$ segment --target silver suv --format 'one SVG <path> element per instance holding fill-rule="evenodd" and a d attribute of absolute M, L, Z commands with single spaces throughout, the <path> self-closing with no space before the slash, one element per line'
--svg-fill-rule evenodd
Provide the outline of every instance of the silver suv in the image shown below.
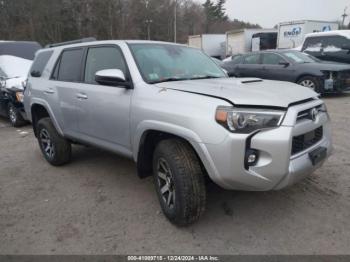
<path fill-rule="evenodd" d="M 252 79 L 232 79 L 206 55 L 199 50 L 169 43 L 142 41 L 108 41 L 90 42 L 83 41 L 74 44 L 70 43 L 56 44 L 38 52 L 30 73 L 24 99 L 26 112 L 33 125 L 43 155 L 50 164 L 59 166 L 71 161 L 71 144 L 93 145 L 133 159 L 137 164 L 138 175 L 142 178 L 153 176 L 162 211 L 172 223 L 181 226 L 187 225 L 197 220 L 205 209 L 206 197 L 205 182 L 207 177 L 225 189 L 255 191 L 279 190 L 295 183 L 320 167 L 332 151 L 329 118 L 325 105 L 314 91 L 292 83 Z"/>

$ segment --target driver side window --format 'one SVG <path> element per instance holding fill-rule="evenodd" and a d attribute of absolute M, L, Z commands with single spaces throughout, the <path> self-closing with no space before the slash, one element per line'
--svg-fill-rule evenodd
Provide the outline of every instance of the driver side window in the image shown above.
<path fill-rule="evenodd" d="M 120 69 L 124 74 L 127 77 L 126 63 L 121 52 L 118 48 L 110 46 L 106 47 L 95 47 L 89 48 L 87 56 L 85 71 L 84 78 L 84 83 L 94 84 L 98 84 L 95 80 L 95 75 L 97 71 L 108 69 Z"/>
<path fill-rule="evenodd" d="M 282 62 L 285 62 L 285 60 L 281 57 L 278 55 L 270 53 L 266 53 L 264 54 L 263 55 L 263 64 L 268 65 L 278 65 Z"/>

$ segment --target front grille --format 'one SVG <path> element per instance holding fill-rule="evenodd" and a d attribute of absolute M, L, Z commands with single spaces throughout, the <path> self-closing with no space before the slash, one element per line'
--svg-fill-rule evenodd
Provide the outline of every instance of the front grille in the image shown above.
<path fill-rule="evenodd" d="M 311 147 L 321 141 L 323 137 L 323 127 L 319 127 L 319 128 L 305 134 L 297 136 L 293 138 L 292 147 L 292 155 L 298 154 L 299 153 Z"/>
<path fill-rule="evenodd" d="M 305 119 L 312 120 L 311 113 L 312 108 L 310 109 L 309 109 L 299 112 L 297 116 L 297 121 L 300 121 Z M 318 106 L 315 108 L 319 111 L 321 110 L 322 106 L 322 105 Z"/>

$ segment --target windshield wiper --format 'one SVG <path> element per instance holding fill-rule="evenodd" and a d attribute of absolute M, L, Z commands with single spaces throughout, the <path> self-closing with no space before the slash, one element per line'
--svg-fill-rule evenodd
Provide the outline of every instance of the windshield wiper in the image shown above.
<path fill-rule="evenodd" d="M 220 78 L 222 77 L 210 75 L 206 75 L 204 76 L 200 76 L 191 78 L 188 80 L 194 80 L 209 79 L 213 79 Z"/>
<path fill-rule="evenodd" d="M 165 78 L 160 80 L 152 81 L 149 82 L 150 84 L 154 84 L 166 82 L 179 81 L 190 80 L 187 78 L 182 78 L 172 77 L 168 77 L 170 78 Z"/>

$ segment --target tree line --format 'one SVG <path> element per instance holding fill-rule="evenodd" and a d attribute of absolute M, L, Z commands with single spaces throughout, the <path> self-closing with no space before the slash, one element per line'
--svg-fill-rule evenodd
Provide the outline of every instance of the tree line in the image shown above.
<path fill-rule="evenodd" d="M 0 40 L 33 40 L 43 44 L 67 41 L 87 37 L 94 37 L 100 40 L 115 39 L 148 39 L 148 25 L 151 40 L 174 41 L 175 5 L 176 3 L 177 31 L 177 38 L 179 43 L 186 43 L 189 35 L 208 33 L 225 33 L 226 31 L 243 28 L 258 28 L 260 25 L 247 23 L 242 21 L 229 19 L 224 8 L 226 0 L 208 0 L 202 5 L 192 0 L 72 0 L 0 0 Z"/>

